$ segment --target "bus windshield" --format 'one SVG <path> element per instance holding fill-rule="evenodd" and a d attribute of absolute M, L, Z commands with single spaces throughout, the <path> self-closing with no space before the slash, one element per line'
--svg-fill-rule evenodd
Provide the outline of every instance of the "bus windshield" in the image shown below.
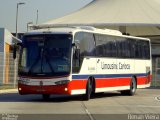
<path fill-rule="evenodd" d="M 71 59 L 71 51 L 72 35 L 68 34 L 47 34 L 43 35 L 28 35 L 24 36 L 22 49 L 21 49 L 20 53 L 19 68 L 19 75 L 39 76 L 56 76 L 67 75 L 70 73 Z"/>

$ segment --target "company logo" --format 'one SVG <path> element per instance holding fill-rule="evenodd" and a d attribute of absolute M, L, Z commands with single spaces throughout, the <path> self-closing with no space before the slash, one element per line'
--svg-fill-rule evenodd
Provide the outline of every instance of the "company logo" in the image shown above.
<path fill-rule="evenodd" d="M 116 64 L 117 63 L 107 64 L 103 62 L 101 62 L 101 68 L 104 69 L 111 69 L 109 70 L 116 69 L 122 70 L 127 69 L 131 69 L 131 68 L 130 64 L 122 63 L 120 62 Z"/>

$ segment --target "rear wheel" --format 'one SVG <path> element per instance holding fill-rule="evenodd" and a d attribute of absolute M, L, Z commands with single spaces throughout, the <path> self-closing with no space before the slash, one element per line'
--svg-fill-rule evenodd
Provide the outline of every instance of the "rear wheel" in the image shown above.
<path fill-rule="evenodd" d="M 86 94 L 84 96 L 84 100 L 88 100 L 87 101 L 91 98 L 91 95 L 93 91 L 93 84 L 92 80 L 88 80 L 86 88 Z"/>
<path fill-rule="evenodd" d="M 133 76 L 130 83 L 130 89 L 129 90 L 121 91 L 121 94 L 124 95 L 128 95 L 132 96 L 136 93 L 137 85 L 136 80 Z"/>
<path fill-rule="evenodd" d="M 42 96 L 43 100 L 49 100 L 50 96 L 49 94 L 43 94 Z"/>

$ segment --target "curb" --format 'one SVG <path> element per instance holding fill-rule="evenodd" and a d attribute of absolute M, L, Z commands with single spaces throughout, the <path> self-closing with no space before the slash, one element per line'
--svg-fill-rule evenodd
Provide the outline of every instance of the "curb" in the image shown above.
<path fill-rule="evenodd" d="M 0 90 L 0 94 L 11 93 L 17 93 L 18 91 L 18 89 L 7 89 L 5 90 Z"/>

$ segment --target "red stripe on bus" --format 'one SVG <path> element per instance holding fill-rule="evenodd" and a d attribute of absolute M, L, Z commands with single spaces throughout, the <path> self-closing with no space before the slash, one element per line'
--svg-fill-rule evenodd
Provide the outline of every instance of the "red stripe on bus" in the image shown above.
<path fill-rule="evenodd" d="M 86 89 L 87 80 L 73 80 L 67 84 L 63 85 L 58 85 L 42 86 L 30 86 L 26 85 L 18 84 L 18 88 L 21 88 L 20 94 L 71 94 L 71 90 Z M 131 78 L 124 78 L 112 79 L 114 78 L 110 79 L 108 78 L 104 79 L 105 78 L 101 79 L 96 79 L 96 88 L 116 87 L 125 86 L 130 86 L 130 82 Z M 137 85 L 144 85 L 150 83 L 150 80 L 152 79 L 147 79 L 150 78 L 152 77 L 150 76 L 147 78 L 147 77 L 138 77 L 137 80 Z M 64 90 L 67 88 L 67 91 Z"/>

